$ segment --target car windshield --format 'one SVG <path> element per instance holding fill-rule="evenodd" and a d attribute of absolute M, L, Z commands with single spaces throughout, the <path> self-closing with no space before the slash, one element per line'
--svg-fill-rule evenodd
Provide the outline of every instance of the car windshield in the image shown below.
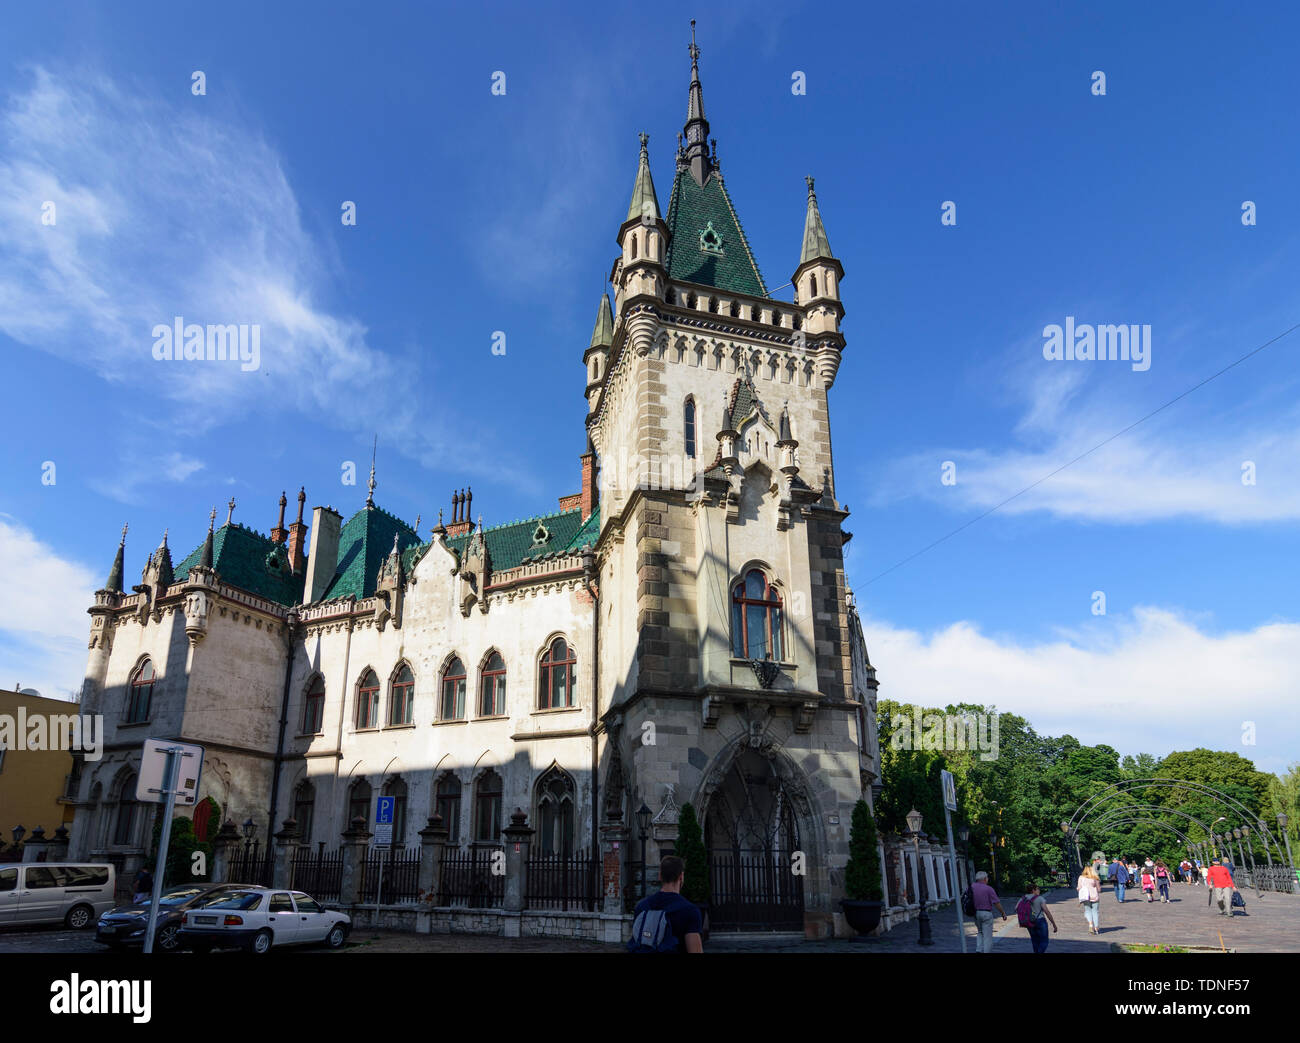
<path fill-rule="evenodd" d="M 239 891 L 223 896 L 218 900 L 206 906 L 205 908 L 249 910 L 256 909 L 260 903 L 262 896 L 260 892 Z"/>
<path fill-rule="evenodd" d="M 163 894 L 160 899 L 160 904 L 165 906 L 181 904 L 202 893 L 203 889 L 199 888 L 182 888 L 172 890 Z"/>

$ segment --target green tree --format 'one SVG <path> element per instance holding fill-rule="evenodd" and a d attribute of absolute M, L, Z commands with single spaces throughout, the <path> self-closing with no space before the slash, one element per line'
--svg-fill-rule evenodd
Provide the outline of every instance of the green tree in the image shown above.
<path fill-rule="evenodd" d="M 883 899 L 883 891 L 880 880 L 880 862 L 876 826 L 868 803 L 863 799 L 859 799 L 854 807 L 851 820 L 848 863 L 846 867 L 845 890 L 848 899 L 859 901 L 879 901 Z"/>
<path fill-rule="evenodd" d="M 686 863 L 685 879 L 682 891 L 684 897 L 697 904 L 706 904 L 710 901 L 711 889 L 709 865 L 701 827 L 692 803 L 684 803 L 681 808 L 678 821 L 677 853 Z"/>

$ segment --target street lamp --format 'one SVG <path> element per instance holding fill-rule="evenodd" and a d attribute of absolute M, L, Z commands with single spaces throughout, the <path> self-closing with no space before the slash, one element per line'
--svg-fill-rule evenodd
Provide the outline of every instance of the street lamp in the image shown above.
<path fill-rule="evenodd" d="M 1284 813 L 1278 813 L 1277 818 L 1279 829 L 1283 836 L 1287 855 L 1287 860 L 1289 869 L 1294 870 L 1294 861 L 1292 856 L 1289 835 L 1287 832 L 1288 821 L 1288 816 Z M 1290 887 L 1296 887 L 1297 881 L 1292 881 Z M 1268 850 L 1268 846 L 1265 842 L 1265 851 L 1267 856 Z"/>
<path fill-rule="evenodd" d="M 919 910 L 918 921 L 919 929 L 918 944 L 922 946 L 930 946 L 934 944 L 926 904 L 925 878 L 922 867 L 919 846 L 921 832 L 922 814 L 914 808 L 906 816 L 909 836 L 913 839 L 915 853 L 919 895 Z"/>
<path fill-rule="evenodd" d="M 26 829 L 21 825 L 16 825 L 12 830 L 13 843 L 16 846 L 22 843 L 23 838 L 26 833 Z"/>
<path fill-rule="evenodd" d="M 256 831 L 256 825 L 250 816 L 242 825 L 242 829 L 245 840 L 245 851 L 248 851 Z"/>
<path fill-rule="evenodd" d="M 644 898 L 646 894 L 646 851 L 649 832 L 649 825 L 652 812 L 643 802 L 635 813 L 641 843 L 640 856 L 641 897 Z"/>

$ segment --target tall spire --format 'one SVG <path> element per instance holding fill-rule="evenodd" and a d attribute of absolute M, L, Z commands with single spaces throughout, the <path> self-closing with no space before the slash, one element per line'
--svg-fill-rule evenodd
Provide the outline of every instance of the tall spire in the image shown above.
<path fill-rule="evenodd" d="M 695 20 L 691 19 L 691 43 L 689 47 L 691 62 L 691 81 L 689 90 L 688 115 L 684 130 L 685 144 L 680 155 L 683 162 L 688 165 L 697 184 L 703 186 L 709 172 L 713 167 L 708 150 L 709 123 L 705 117 L 698 63 L 700 52 L 695 40 Z"/>
<path fill-rule="evenodd" d="M 648 135 L 643 132 L 639 134 L 640 146 L 639 164 L 631 200 L 625 221 L 638 220 L 648 222 L 660 219 L 660 211 L 649 165 L 648 150 Z"/>
<path fill-rule="evenodd" d="M 117 593 L 123 593 L 122 583 L 124 560 L 124 546 L 128 525 L 124 524 L 120 541 L 110 573 L 104 589 L 110 592 Z"/>
<path fill-rule="evenodd" d="M 366 507 L 371 508 L 375 506 L 373 499 L 373 493 L 377 483 L 375 477 L 375 458 L 377 450 L 377 436 L 376 434 L 372 454 L 372 460 L 368 484 L 368 495 L 366 503 Z"/>
<path fill-rule="evenodd" d="M 214 528 L 217 511 L 215 505 L 210 512 L 210 524 L 201 553 L 199 567 L 212 569 L 214 559 Z M 281 516 L 283 513 L 284 497 L 282 493 L 281 504 Z"/>
<path fill-rule="evenodd" d="M 805 178 L 808 188 L 807 210 L 800 265 L 816 259 L 834 259 L 819 211 L 814 189 L 814 179 L 809 176 Z"/>
<path fill-rule="evenodd" d="M 602 295 L 598 309 L 598 313 L 590 343 L 591 348 L 612 346 L 613 337 L 613 322 L 611 304 L 607 293 Z"/>

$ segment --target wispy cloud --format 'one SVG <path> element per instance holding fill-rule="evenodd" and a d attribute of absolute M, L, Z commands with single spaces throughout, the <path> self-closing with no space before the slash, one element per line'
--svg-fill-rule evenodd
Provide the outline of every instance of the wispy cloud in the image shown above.
<path fill-rule="evenodd" d="M 1035 645 L 983 633 L 976 624 L 960 621 L 927 635 L 877 620 L 863 623 L 873 662 L 881 674 L 880 697 L 937 707 L 960 701 L 990 705 L 1025 716 L 1040 734 L 1069 734 L 1088 744 L 1107 743 L 1124 753 L 1149 752 L 1159 755 L 1200 746 L 1239 752 L 1263 770 L 1280 771 L 1293 761 L 1300 732 L 1300 706 L 1294 696 L 1300 688 L 1300 623 L 1277 622 L 1240 632 L 1215 634 L 1180 613 L 1145 606 L 1126 616 L 1112 616 L 1086 627 L 1060 631 L 1056 640 Z M 1244 742 L 1253 723 L 1254 745 Z"/>
<path fill-rule="evenodd" d="M 329 310 L 330 272 L 325 248 L 309 235 L 280 158 L 270 143 L 233 117 L 221 118 L 207 99 L 159 97 L 81 69 L 73 76 L 37 67 L 27 88 L 9 97 L 0 112 L 0 237 L 0 329 L 14 340 L 90 368 L 111 383 L 146 390 L 140 424 L 181 430 L 188 436 L 266 409 L 329 417 L 345 428 L 356 416 L 356 436 L 374 431 L 430 467 L 443 463 L 454 446 L 460 462 L 481 453 L 483 464 L 510 471 L 497 446 L 464 446 L 454 436 L 456 419 L 446 407 L 431 417 L 410 394 L 394 400 L 391 390 L 404 382 L 392 357 L 368 343 L 364 322 Z M 159 361 L 153 356 L 154 327 L 179 317 L 196 324 L 258 324 L 261 329 L 260 369 L 246 371 L 235 361 Z M 356 401 L 386 401 L 385 409 L 357 417 Z M 42 224 L 45 203 L 54 204 L 54 224 Z M 161 476 L 178 481 L 176 466 Z"/>

